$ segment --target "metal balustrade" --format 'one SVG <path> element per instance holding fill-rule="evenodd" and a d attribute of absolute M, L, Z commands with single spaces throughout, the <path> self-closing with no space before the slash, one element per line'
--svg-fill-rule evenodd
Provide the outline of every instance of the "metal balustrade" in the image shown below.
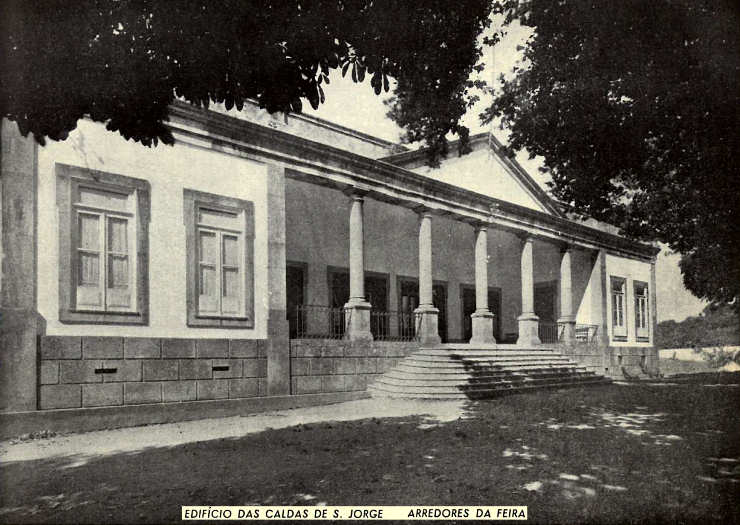
<path fill-rule="evenodd" d="M 599 325 L 583 324 L 577 324 L 575 327 L 575 337 L 576 341 L 587 342 L 595 341 L 597 337 Z"/>
<path fill-rule="evenodd" d="M 371 310 L 371 332 L 375 340 L 382 341 L 413 341 L 417 339 L 418 327 L 421 320 L 421 314 L 410 312 L 403 312 Z"/>
<path fill-rule="evenodd" d="M 554 322 L 546 322 L 540 321 L 538 325 L 538 335 L 541 342 L 546 344 L 557 343 L 560 335 L 559 330 L 558 324 Z"/>
<path fill-rule="evenodd" d="M 296 308 L 296 315 L 294 320 L 295 328 L 291 327 L 291 336 L 295 338 L 312 338 L 343 339 L 347 324 L 350 321 L 351 311 L 346 310 L 342 307 L 331 307 L 320 305 L 298 305 Z"/>

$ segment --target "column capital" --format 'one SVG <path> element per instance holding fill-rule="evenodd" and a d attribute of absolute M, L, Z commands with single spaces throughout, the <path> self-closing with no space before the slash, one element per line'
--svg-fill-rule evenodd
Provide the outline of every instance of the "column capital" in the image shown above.
<path fill-rule="evenodd" d="M 535 236 L 531 233 L 527 231 L 520 231 L 516 233 L 516 235 L 520 240 L 522 244 L 529 243 L 533 243 L 535 239 Z"/>
<path fill-rule="evenodd" d="M 561 254 L 568 252 L 572 253 L 576 248 L 576 246 L 573 242 L 567 241 L 561 241 L 557 243 Z"/>
<path fill-rule="evenodd" d="M 475 232 L 483 231 L 487 231 L 492 225 L 491 221 L 475 220 L 469 223 L 473 228 Z"/>
<path fill-rule="evenodd" d="M 426 217 L 427 218 L 432 218 L 432 216 L 436 214 L 436 210 L 424 205 L 416 205 L 411 207 L 412 210 L 418 214 L 420 218 Z"/>
<path fill-rule="evenodd" d="M 341 191 L 353 200 L 359 201 L 363 201 L 365 197 L 369 194 L 369 190 L 367 189 L 356 187 L 348 187 Z"/>

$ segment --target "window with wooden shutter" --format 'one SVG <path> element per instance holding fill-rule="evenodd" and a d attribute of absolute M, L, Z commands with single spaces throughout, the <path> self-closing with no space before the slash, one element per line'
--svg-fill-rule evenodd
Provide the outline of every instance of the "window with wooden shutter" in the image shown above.
<path fill-rule="evenodd" d="M 612 334 L 616 340 L 626 340 L 627 336 L 626 311 L 626 307 L 625 303 L 626 297 L 626 283 L 625 279 L 618 277 L 611 277 L 611 300 L 612 322 Z"/>
<path fill-rule="evenodd" d="M 198 260 L 198 315 L 225 317 L 244 317 L 244 293 L 243 278 L 245 262 L 245 253 L 242 246 L 244 234 L 244 211 L 229 212 L 200 206 L 198 210 L 197 238 Z"/>
<path fill-rule="evenodd" d="M 635 281 L 634 286 L 635 310 L 635 316 L 636 336 L 638 341 L 644 342 L 649 341 L 649 325 L 648 292 L 648 287 L 647 283 Z"/>
<path fill-rule="evenodd" d="M 58 164 L 57 169 L 57 199 L 59 208 L 60 254 L 60 320 L 64 322 L 145 324 L 148 320 L 147 275 L 147 227 L 149 212 L 149 184 L 140 179 Z"/>
<path fill-rule="evenodd" d="M 189 259 L 187 263 L 188 321 L 189 326 L 253 327 L 253 321 L 253 214 L 253 206 L 251 202 L 192 190 L 184 190 L 184 206 L 187 250 Z"/>

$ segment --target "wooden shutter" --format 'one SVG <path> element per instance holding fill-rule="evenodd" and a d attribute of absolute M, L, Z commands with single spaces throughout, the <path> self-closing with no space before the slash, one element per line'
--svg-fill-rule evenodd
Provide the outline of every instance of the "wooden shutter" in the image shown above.
<path fill-rule="evenodd" d="M 234 316 L 242 315 L 242 306 L 244 302 L 242 290 L 243 286 L 242 270 L 243 266 L 243 252 L 240 246 L 241 245 L 240 236 L 235 234 L 227 233 L 221 234 L 221 250 L 222 254 L 221 277 L 222 284 L 221 289 L 221 312 L 223 315 Z"/>
<path fill-rule="evenodd" d="M 111 310 L 120 309 L 129 310 L 132 306 L 131 252 L 133 252 L 130 237 L 131 222 L 128 218 L 108 216 L 107 221 L 107 228 L 106 237 L 107 245 L 106 255 L 107 259 L 106 278 L 106 306 Z"/>
<path fill-rule="evenodd" d="M 611 283 L 612 289 L 612 328 L 615 336 L 626 337 L 627 333 L 627 329 L 625 321 L 625 280 L 618 278 L 613 278 Z"/>
<path fill-rule="evenodd" d="M 77 258 L 76 300 L 77 308 L 81 310 L 101 310 L 105 309 L 103 287 L 103 268 L 104 260 L 103 239 L 104 233 L 103 226 L 104 216 L 95 213 L 83 212 L 77 212 L 76 246 Z"/>
<path fill-rule="evenodd" d="M 217 232 L 201 229 L 198 230 L 198 257 L 199 261 L 198 274 L 198 310 L 201 315 L 219 315 L 219 244 Z"/>

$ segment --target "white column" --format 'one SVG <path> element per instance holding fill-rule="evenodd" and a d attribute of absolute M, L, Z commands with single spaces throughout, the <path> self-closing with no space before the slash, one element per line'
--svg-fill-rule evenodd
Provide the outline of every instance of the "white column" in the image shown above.
<path fill-rule="evenodd" d="M 598 281 L 593 281 L 598 285 L 597 289 L 599 292 L 597 314 L 595 318 L 599 320 L 599 325 L 597 338 L 601 346 L 608 349 L 610 342 L 609 335 L 608 310 L 609 292 L 607 282 L 606 255 L 605 250 L 599 250 L 596 255 L 594 264 L 596 268 L 597 276 Z"/>
<path fill-rule="evenodd" d="M 523 238 L 521 253 L 521 276 L 522 298 L 522 314 L 518 317 L 519 333 L 517 344 L 521 346 L 539 345 L 541 342 L 538 335 L 538 324 L 539 319 L 534 312 L 534 272 L 533 249 L 533 239 L 530 235 Z"/>
<path fill-rule="evenodd" d="M 363 212 L 364 198 L 357 194 L 353 194 L 351 203 L 349 223 L 349 257 L 350 291 L 349 304 L 360 303 L 366 303 L 364 288 L 364 220 Z"/>
<path fill-rule="evenodd" d="M 648 352 L 649 358 L 647 365 L 649 372 L 657 374 L 659 371 L 659 365 L 658 352 L 656 347 L 657 315 L 656 273 L 656 263 L 657 255 L 655 255 L 651 262 L 650 268 L 649 301 L 648 307 L 649 311 L 650 341 L 652 345 Z"/>
<path fill-rule="evenodd" d="M 430 212 L 425 211 L 420 214 L 419 237 L 418 236 L 419 259 L 419 307 L 433 307 L 433 298 L 432 291 L 433 287 L 432 266 L 432 216 Z"/>
<path fill-rule="evenodd" d="M 487 229 L 486 225 L 478 225 L 475 229 L 475 276 L 476 298 L 476 310 L 471 316 L 472 331 L 471 344 L 495 344 L 496 342 L 493 336 L 493 316 L 488 307 L 488 252 Z"/>
<path fill-rule="evenodd" d="M 438 334 L 438 309 L 434 308 L 433 301 L 432 244 L 432 213 L 428 210 L 422 210 L 419 214 L 420 218 L 418 242 L 419 252 L 419 305 L 415 311 L 417 333 L 420 343 L 427 345 L 439 344 L 441 340 Z"/>
<path fill-rule="evenodd" d="M 562 340 L 565 342 L 571 342 L 575 340 L 575 317 L 573 309 L 572 282 L 572 245 L 566 245 L 561 252 L 560 277 L 560 316 L 558 320 L 559 329 L 562 326 Z"/>
<path fill-rule="evenodd" d="M 372 340 L 372 335 L 370 331 L 370 313 L 371 305 L 366 301 L 364 287 L 364 241 L 363 206 L 364 202 L 363 195 L 359 193 L 352 193 L 349 223 L 349 243 L 350 297 L 345 306 L 346 325 L 345 337 L 351 340 Z"/>
<path fill-rule="evenodd" d="M 489 312 L 488 303 L 488 263 L 487 240 L 487 230 L 485 226 L 478 226 L 475 231 L 475 276 L 476 298 L 476 312 L 482 313 Z"/>

